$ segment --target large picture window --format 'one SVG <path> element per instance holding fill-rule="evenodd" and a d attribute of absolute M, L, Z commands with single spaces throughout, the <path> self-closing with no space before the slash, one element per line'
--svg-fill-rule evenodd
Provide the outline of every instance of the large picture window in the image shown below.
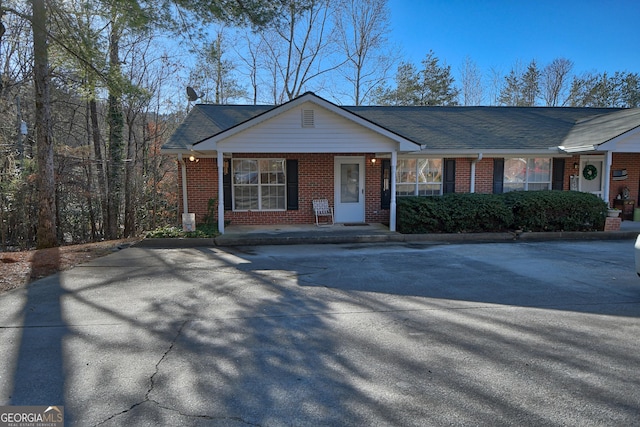
<path fill-rule="evenodd" d="M 396 174 L 396 194 L 399 196 L 408 196 L 412 195 L 425 196 L 439 195 L 442 194 L 442 159 L 413 158 L 411 159 L 398 159 Z"/>
<path fill-rule="evenodd" d="M 516 191 L 530 191 L 547 189 L 551 189 L 552 182 L 551 163 L 551 158 L 512 158 L 505 159 L 504 166 L 503 192 Z"/>
<path fill-rule="evenodd" d="M 232 159 L 233 209 L 241 211 L 246 210 L 286 210 L 286 178 L 285 173 L 286 167 L 284 159 Z"/>

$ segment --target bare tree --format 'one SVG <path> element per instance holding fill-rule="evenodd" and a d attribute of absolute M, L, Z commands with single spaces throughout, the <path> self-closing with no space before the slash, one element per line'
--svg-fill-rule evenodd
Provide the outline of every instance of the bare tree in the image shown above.
<path fill-rule="evenodd" d="M 461 91 L 462 105 L 467 106 L 474 106 L 481 105 L 483 98 L 482 73 L 477 64 L 467 55 L 463 64 L 460 68 L 461 82 Z"/>
<path fill-rule="evenodd" d="M 331 11 L 330 0 L 288 0 L 287 12 L 273 28 L 263 32 L 263 41 L 267 54 L 265 58 L 267 70 L 271 77 L 274 102 L 278 103 L 298 97 L 311 81 L 328 72 L 337 69 L 344 61 L 338 63 L 331 60 L 335 50 L 335 43 L 329 29 Z"/>
<path fill-rule="evenodd" d="M 264 51 L 264 47 L 262 37 L 258 36 L 248 32 L 245 32 L 242 38 L 244 42 L 243 47 L 245 52 L 241 55 L 237 49 L 236 52 L 241 61 L 243 62 L 247 70 L 244 74 L 248 77 L 251 88 L 251 95 L 252 103 L 256 106 L 258 99 L 259 73 L 260 59 Z"/>
<path fill-rule="evenodd" d="M 489 93 L 488 96 L 489 105 L 499 105 L 500 103 L 499 98 L 502 91 L 503 83 L 503 76 L 502 71 L 497 68 L 491 67 L 489 71 L 488 80 Z"/>
<path fill-rule="evenodd" d="M 347 58 L 345 66 L 341 68 L 342 73 L 349 83 L 352 89 L 350 96 L 356 105 L 360 105 L 368 100 L 372 90 L 388 77 L 388 73 L 394 62 L 394 56 L 389 49 L 385 49 L 387 42 L 387 35 L 390 31 L 388 19 L 389 13 L 387 6 L 387 0 L 342 0 L 338 6 L 335 23 L 340 48 Z"/>
<path fill-rule="evenodd" d="M 198 61 L 190 74 L 190 81 L 198 87 L 203 94 L 204 102 L 213 102 L 217 104 L 225 104 L 234 99 L 245 98 L 247 95 L 246 91 L 240 86 L 234 75 L 236 67 L 233 61 L 227 58 L 227 38 L 224 27 L 216 31 L 215 39 L 204 44 L 198 54 Z"/>
<path fill-rule="evenodd" d="M 556 58 L 543 69 L 541 81 L 541 92 L 546 106 L 555 106 L 564 105 L 567 99 L 567 92 L 570 84 L 569 79 L 573 66 L 573 62 L 565 58 Z"/>

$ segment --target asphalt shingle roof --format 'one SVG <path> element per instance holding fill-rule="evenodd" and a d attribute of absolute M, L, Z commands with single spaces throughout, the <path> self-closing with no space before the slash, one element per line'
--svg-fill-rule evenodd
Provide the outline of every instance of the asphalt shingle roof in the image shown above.
<path fill-rule="evenodd" d="M 597 145 L 611 140 L 630 130 L 640 127 L 640 108 L 634 108 L 617 111 L 604 116 L 600 115 L 580 122 L 574 127 L 562 145 L 567 149 Z"/>
<path fill-rule="evenodd" d="M 261 105 L 226 105 L 196 104 L 162 148 L 165 149 L 185 149 L 190 145 L 210 137 L 259 115 L 274 108 L 273 106 Z"/>
<path fill-rule="evenodd" d="M 390 130 L 425 146 L 427 150 L 504 150 L 547 149 L 561 144 L 578 121 L 600 116 L 617 110 L 605 109 L 535 107 L 344 107 L 349 110 Z"/>
<path fill-rule="evenodd" d="M 584 141 L 600 143 L 640 125 L 640 109 L 580 108 L 554 107 L 412 107 L 350 106 L 341 108 L 414 142 L 425 146 L 426 150 L 476 150 L 480 151 L 501 150 L 536 150 L 571 144 L 583 147 Z M 274 108 L 266 105 L 219 105 L 197 104 L 162 149 L 185 149 L 190 145 L 222 132 Z"/>

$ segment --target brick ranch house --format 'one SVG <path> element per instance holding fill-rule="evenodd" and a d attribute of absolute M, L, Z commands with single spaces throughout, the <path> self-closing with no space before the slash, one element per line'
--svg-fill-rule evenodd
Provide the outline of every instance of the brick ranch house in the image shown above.
<path fill-rule="evenodd" d="M 586 191 L 596 194 L 613 206 L 619 193 L 630 194 L 627 204 L 635 207 L 640 199 L 640 109 L 567 108 L 562 107 L 421 107 L 339 106 L 309 92 L 279 106 L 253 105 L 196 105 L 161 150 L 164 154 L 176 156 L 179 166 L 179 185 L 184 213 L 194 213 L 198 224 L 207 216 L 209 199 L 215 199 L 219 230 L 224 234 L 225 222 L 235 225 L 315 224 L 312 199 L 328 199 L 338 223 L 386 223 L 393 232 L 396 226 L 396 199 L 408 195 L 437 195 L 454 192 L 500 193 L 508 191 L 550 189 Z"/>

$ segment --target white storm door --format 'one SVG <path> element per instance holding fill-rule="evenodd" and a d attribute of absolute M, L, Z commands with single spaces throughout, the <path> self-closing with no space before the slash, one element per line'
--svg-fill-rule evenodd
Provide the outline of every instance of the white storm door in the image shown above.
<path fill-rule="evenodd" d="M 603 176 L 604 156 L 581 156 L 580 165 L 579 191 L 592 193 L 602 198 L 604 194 L 603 189 L 604 191 L 603 185 L 604 181 Z"/>
<path fill-rule="evenodd" d="M 364 188 L 365 176 L 365 161 L 364 157 L 357 157 L 335 157 L 335 170 L 334 174 L 335 180 L 335 195 L 334 210 L 335 222 L 341 223 L 358 222 L 364 222 L 365 214 Z"/>

